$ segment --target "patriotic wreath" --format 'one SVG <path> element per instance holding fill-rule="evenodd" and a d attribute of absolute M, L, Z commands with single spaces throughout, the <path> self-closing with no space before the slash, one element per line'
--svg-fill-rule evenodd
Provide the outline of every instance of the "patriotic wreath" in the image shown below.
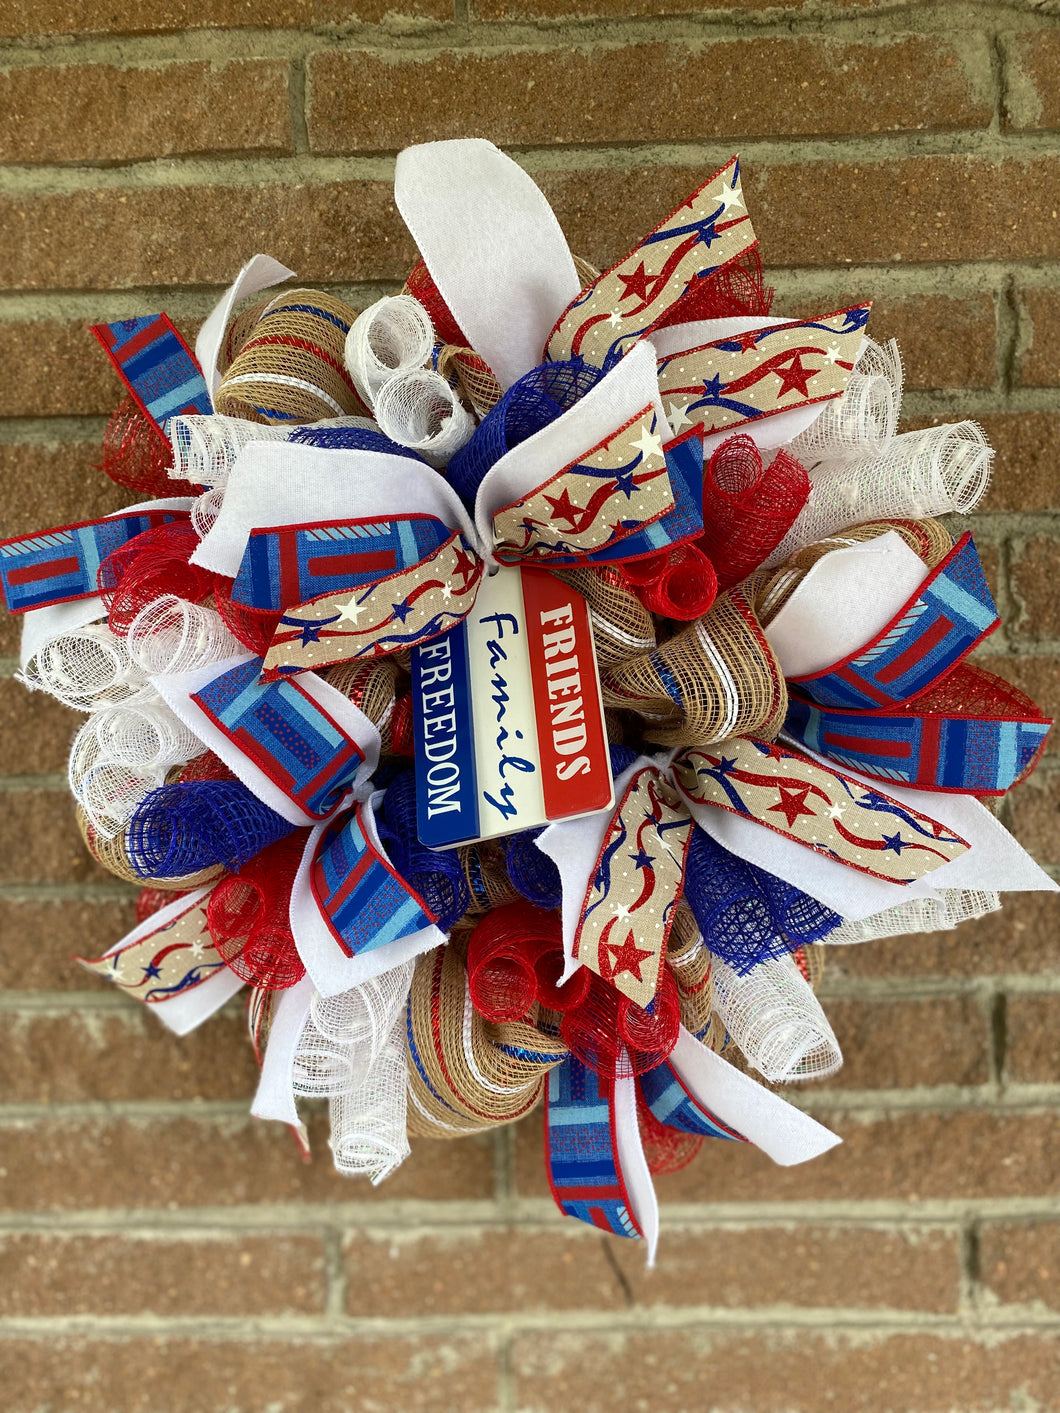
<path fill-rule="evenodd" d="M 898 351 L 867 336 L 868 303 L 804 320 L 774 315 L 734 157 L 606 273 L 573 256 L 546 199 L 522 169 L 486 141 L 415 146 L 398 156 L 395 201 L 421 255 L 402 292 L 358 313 L 328 293 L 285 286 L 295 272 L 255 255 L 204 324 L 193 355 L 163 313 L 93 328 L 127 390 L 105 433 L 101 469 L 138 496 L 123 512 L 0 544 L 0 580 L 9 610 L 23 615 L 22 681 L 87 714 L 72 746 L 69 776 L 87 849 L 117 877 L 140 884 L 138 927 L 86 966 L 186 1034 L 246 987 L 249 1030 L 262 1070 L 252 1113 L 292 1125 L 304 1144 L 298 1096 L 327 1098 L 336 1168 L 380 1181 L 409 1154 L 408 1136 L 450 1138 L 521 1118 L 544 1100 L 547 1163 L 555 1201 L 566 1214 L 654 1248 L 659 1220 L 650 1175 L 686 1164 L 707 1136 L 752 1142 L 782 1165 L 808 1160 L 839 1139 L 775 1092 L 776 1083 L 832 1074 L 842 1057 L 814 991 L 826 946 L 951 927 L 999 908 L 998 890 L 1056 888 L 986 807 L 1034 768 L 1050 723 L 1022 692 L 965 659 L 999 623 L 975 546 L 936 517 L 971 511 L 987 489 L 992 452 L 973 421 L 896 434 L 902 379 Z"/>

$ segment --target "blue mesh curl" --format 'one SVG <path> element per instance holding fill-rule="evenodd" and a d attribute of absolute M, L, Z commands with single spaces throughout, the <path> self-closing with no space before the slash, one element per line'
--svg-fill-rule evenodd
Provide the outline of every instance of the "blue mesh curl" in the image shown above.
<path fill-rule="evenodd" d="M 840 916 L 800 890 L 764 870 L 733 855 L 701 829 L 693 829 L 685 880 L 685 896 L 708 948 L 743 975 L 760 962 L 780 956 L 821 939 L 841 924 Z"/>
<path fill-rule="evenodd" d="M 239 781 L 188 781 L 164 785 L 151 792 L 138 806 L 129 825 L 127 837 L 130 863 L 136 873 L 143 878 L 179 878 L 219 864 L 234 872 L 268 845 L 291 833 L 296 827 L 256 798 L 252 791 Z"/>
<path fill-rule="evenodd" d="M 510 835 L 503 839 L 506 869 L 511 883 L 524 898 L 543 909 L 555 909 L 562 903 L 562 887 L 558 867 L 552 859 L 536 847 L 535 840 L 544 830 L 537 828 Z"/>
<path fill-rule="evenodd" d="M 454 455 L 446 470 L 446 478 L 468 508 L 472 509 L 478 489 L 487 471 L 507 452 L 572 408 L 603 376 L 602 372 L 578 359 L 567 361 L 546 362 L 533 369 L 517 381 L 486 416 L 468 442 Z"/>
<path fill-rule="evenodd" d="M 456 851 L 433 851 L 421 844 L 417 836 L 414 770 L 407 769 L 394 776 L 386 790 L 377 822 L 379 837 L 395 870 L 422 898 L 436 918 L 438 927 L 446 931 L 469 911 L 472 901 L 462 864 Z"/>
<path fill-rule="evenodd" d="M 291 442 L 325 448 L 357 450 L 369 450 L 403 456 L 425 464 L 418 453 L 393 441 L 379 430 L 355 426 L 301 426 L 288 438 Z"/>

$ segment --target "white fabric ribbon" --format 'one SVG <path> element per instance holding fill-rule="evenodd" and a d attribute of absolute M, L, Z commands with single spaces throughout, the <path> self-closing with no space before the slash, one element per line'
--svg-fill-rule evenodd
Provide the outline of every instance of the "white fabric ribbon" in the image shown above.
<path fill-rule="evenodd" d="M 238 302 L 295 277 L 295 273 L 267 254 L 256 254 L 242 269 L 230 287 L 205 320 L 196 339 L 195 352 L 212 400 L 221 381 L 218 365 L 220 351 L 235 306 Z"/>

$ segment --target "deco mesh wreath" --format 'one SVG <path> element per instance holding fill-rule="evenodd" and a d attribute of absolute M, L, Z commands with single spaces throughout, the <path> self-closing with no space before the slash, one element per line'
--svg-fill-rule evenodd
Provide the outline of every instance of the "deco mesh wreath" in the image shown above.
<path fill-rule="evenodd" d="M 409 1154 L 408 1135 L 448 1139 L 521 1118 L 544 1100 L 547 1162 L 554 1198 L 566 1214 L 654 1247 L 658 1222 L 650 1174 L 685 1164 L 707 1136 L 752 1142 L 783 1165 L 808 1160 L 839 1140 L 723 1056 L 731 1048 L 771 1083 L 832 1074 L 842 1057 L 813 989 L 827 946 L 953 926 L 998 908 L 998 890 L 1054 887 L 981 802 L 1002 795 L 1035 766 L 1050 722 L 1020 691 L 964 659 L 999 623 L 974 544 L 935 517 L 972 511 L 987 487 L 992 452 L 973 421 L 896 435 L 902 374 L 897 348 L 867 337 L 868 303 L 799 321 L 773 314 L 734 158 L 603 275 L 572 255 L 545 198 L 526 174 L 487 141 L 415 146 L 397 160 L 396 203 L 422 255 L 401 293 L 358 313 L 327 293 L 283 287 L 294 273 L 260 254 L 245 267 L 189 351 L 162 313 L 93 329 L 128 389 L 105 434 L 102 469 L 139 498 L 124 512 L 0 545 L 0 577 L 10 611 L 24 614 L 22 681 L 88 714 L 71 748 L 70 781 L 88 850 L 116 876 L 141 883 L 138 927 L 88 966 L 185 1034 L 245 987 L 250 1034 L 262 1068 L 252 1113 L 300 1127 L 297 1096 L 327 1097 L 335 1166 L 380 1181 Z"/>

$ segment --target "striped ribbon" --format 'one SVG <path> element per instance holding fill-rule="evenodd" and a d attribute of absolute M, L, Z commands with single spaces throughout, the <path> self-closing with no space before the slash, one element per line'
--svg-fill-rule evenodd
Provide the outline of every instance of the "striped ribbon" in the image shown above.
<path fill-rule="evenodd" d="M 549 1072 L 546 1094 L 546 1167 L 552 1194 L 563 1213 L 620 1237 L 641 1238 L 621 1171 L 616 1134 L 612 1080 L 599 1076 L 573 1056 L 569 1056 Z"/>
<path fill-rule="evenodd" d="M 175 415 L 212 414 L 213 408 L 206 383 L 195 357 L 164 313 L 90 326 L 92 330 L 137 404 L 168 443 L 168 421 Z"/>
<path fill-rule="evenodd" d="M 661 1064 L 639 1076 L 638 1081 L 641 1095 L 656 1119 L 667 1126 L 698 1135 L 742 1142 L 749 1141 L 727 1125 L 694 1099 L 688 1088 L 670 1061 L 664 1060 Z"/>
<path fill-rule="evenodd" d="M 148 530 L 187 517 L 185 513 L 176 511 L 150 511 L 59 527 L 36 535 L 0 542 L 0 589 L 9 612 L 18 613 L 46 606 L 94 596 L 98 593 L 98 573 L 100 565 L 109 555 Z"/>

